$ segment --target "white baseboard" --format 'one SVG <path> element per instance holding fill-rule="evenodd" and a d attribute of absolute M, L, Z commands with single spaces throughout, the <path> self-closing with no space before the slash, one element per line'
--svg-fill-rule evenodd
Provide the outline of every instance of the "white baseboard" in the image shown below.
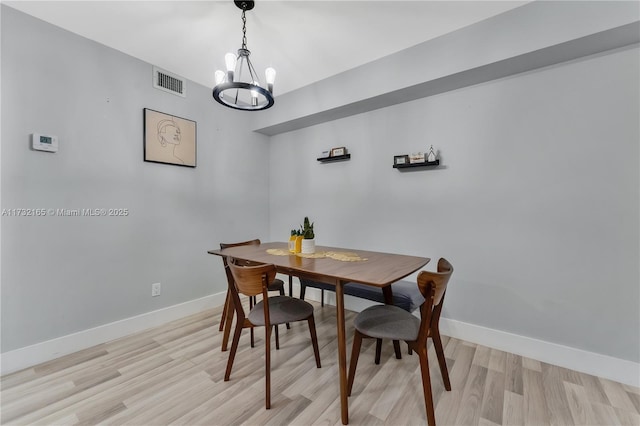
<path fill-rule="evenodd" d="M 450 319 L 442 318 L 440 324 L 441 334 L 523 356 L 633 386 L 640 387 L 640 364 L 633 362 L 583 350 Z M 80 350 L 175 320 L 223 304 L 226 293 L 222 292 L 191 301 L 143 314 L 1 354 L 0 374 L 4 375 L 48 361 Z M 344 308 L 358 312 L 374 303 L 346 295 Z M 320 301 L 320 289 L 307 288 L 306 299 Z M 325 304 L 335 305 L 335 293 L 325 292 Z M 298 295 L 299 287 L 294 284 L 294 294 Z"/>
<path fill-rule="evenodd" d="M 444 335 L 504 351 L 573 370 L 608 379 L 640 388 L 640 364 L 630 361 L 536 339 L 459 321 L 441 318 L 440 325 L 440 331 Z M 345 308 L 358 312 L 375 303 L 369 301 L 345 295 Z M 320 301 L 320 290 L 307 287 L 305 299 Z M 335 305 L 335 294 L 331 292 L 325 292 L 325 304 Z"/>
<path fill-rule="evenodd" d="M 212 308 L 223 304 L 226 296 L 226 291 L 186 302 L 110 323 L 18 349 L 0 354 L 0 374 L 3 375 L 17 371 L 84 349 L 122 337 Z"/>
<path fill-rule="evenodd" d="M 637 387 L 640 387 L 640 363 L 634 362 L 545 341 L 459 321 L 441 318 L 440 329 L 442 334 L 485 346 L 512 353 L 573 370 Z"/>

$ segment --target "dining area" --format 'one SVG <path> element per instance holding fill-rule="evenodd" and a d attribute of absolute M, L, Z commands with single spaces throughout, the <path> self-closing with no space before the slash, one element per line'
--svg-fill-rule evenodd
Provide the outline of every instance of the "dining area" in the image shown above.
<path fill-rule="evenodd" d="M 236 324 L 224 379 L 229 381 L 243 328 L 251 328 L 251 347 L 254 346 L 254 328 L 262 326 L 264 330 L 265 354 L 265 408 L 271 409 L 271 334 L 275 328 L 276 350 L 280 348 L 279 324 L 290 327 L 289 322 L 307 320 L 317 369 L 321 367 L 312 305 L 292 296 L 292 277 L 315 280 L 334 286 L 336 298 L 335 314 L 338 367 L 338 383 L 333 384 L 339 397 L 340 421 L 349 425 L 349 397 L 352 392 L 363 339 L 372 337 L 376 342 L 375 365 L 380 364 L 383 339 L 393 343 L 395 358 L 402 359 L 401 340 L 407 343 L 409 355 L 415 352 L 419 359 L 427 423 L 431 426 L 436 424 L 427 351 L 427 338 L 432 339 L 444 387 L 450 392 L 451 387 L 438 323 L 448 282 L 454 267 L 445 259 L 440 259 L 435 272 L 422 271 L 418 276 L 416 285 L 424 297 L 419 317 L 393 305 L 392 285 L 430 263 L 430 258 L 330 247 L 318 247 L 313 257 L 290 252 L 287 243 L 261 243 L 259 239 L 237 243 L 221 243 L 220 248 L 207 252 L 221 257 L 227 274 L 228 290 L 219 330 L 223 332 L 222 351 L 226 350 L 234 315 Z M 375 305 L 358 314 L 354 321 L 356 331 L 348 330 L 354 337 L 350 364 L 347 368 L 347 333 L 344 302 L 344 286 L 352 282 L 378 288 L 383 294 L 385 305 Z M 289 277 L 289 296 L 284 296 L 284 282 L 276 278 L 276 272 Z M 249 315 L 245 315 L 240 298 L 241 294 L 249 297 Z M 278 296 L 269 297 L 269 290 L 279 292 Z M 253 301 L 256 295 L 262 296 L 262 302 Z"/>
<path fill-rule="evenodd" d="M 279 62 L 274 107 L 260 113 L 223 108 L 212 96 L 214 72 L 225 55 L 213 52 L 240 35 L 234 2 L 176 2 L 155 10 L 153 2 L 89 3 L 88 2 L 2 2 L 2 103 L 11 107 L 2 109 L 2 282 L 0 424 L 274 425 L 636 425 L 640 424 L 639 124 L 640 26 L 638 2 L 413 2 L 410 15 L 388 2 L 346 2 L 260 2 L 249 14 L 249 34 L 257 69 L 266 70 L 269 52 L 284 52 L 289 41 L 299 41 L 286 62 L 343 66 L 319 79 L 298 71 L 300 88 L 284 91 L 293 78 Z M 132 47 L 146 24 L 167 36 L 178 27 L 220 30 L 218 37 L 200 37 L 215 65 L 198 53 L 189 56 L 207 69 L 199 83 L 182 72 L 184 37 L 173 37 L 177 50 L 150 36 L 159 60 L 113 46 L 108 35 L 119 35 Z M 309 213 L 317 225 L 317 253 L 289 253 L 287 232 Z M 150 110 L 176 119 L 181 128 L 180 148 L 159 137 L 162 129 L 146 119 Z M 191 147 L 195 162 L 154 162 L 147 146 L 171 150 Z M 161 70 L 182 78 L 185 97 L 162 90 L 151 83 Z M 425 22 L 452 23 L 446 15 L 471 19 L 435 35 Z M 33 148 L 50 140 L 60 142 L 56 153 Z M 347 38 L 363 49 L 348 49 L 340 30 L 359 38 Z M 107 37 L 102 39 L 74 30 L 73 23 Z M 399 42 L 404 50 L 380 51 L 387 41 Z M 265 45 L 262 31 L 285 38 Z M 402 38 L 392 26 L 421 33 Z M 334 40 L 334 48 L 318 49 L 314 43 Z M 455 269 L 442 293 L 440 277 Z M 163 59 L 176 59 L 181 67 L 162 65 Z M 316 18 L 321 32 L 305 31 Z M 475 21 L 469 7 L 487 14 Z M 350 15 L 368 32 L 357 33 Z M 376 55 L 358 63 L 364 49 Z M 352 64 L 336 59 L 334 52 L 354 60 Z M 236 245 L 260 237 L 258 244 Z"/>

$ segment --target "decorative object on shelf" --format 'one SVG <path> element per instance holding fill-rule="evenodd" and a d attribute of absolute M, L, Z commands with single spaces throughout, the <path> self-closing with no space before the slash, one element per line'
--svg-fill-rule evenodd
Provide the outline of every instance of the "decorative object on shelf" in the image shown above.
<path fill-rule="evenodd" d="M 409 156 L 407 155 L 397 155 L 395 156 L 394 157 L 394 165 L 398 165 L 409 164 Z"/>
<path fill-rule="evenodd" d="M 186 119 L 145 108 L 144 109 L 144 161 L 176 165 L 196 168 L 196 148 L 197 126 L 196 122 Z"/>
<path fill-rule="evenodd" d="M 409 163 L 413 164 L 416 163 L 424 163 L 425 161 L 425 154 L 422 152 L 417 152 L 419 153 L 414 153 L 409 156 Z"/>
<path fill-rule="evenodd" d="M 409 155 L 395 155 L 393 168 L 399 169 L 416 168 L 423 168 L 439 166 L 440 162 L 432 145 L 431 144 L 429 151 L 426 155 L 424 153 L 420 152 Z"/>
<path fill-rule="evenodd" d="M 310 222 L 308 217 L 304 217 L 304 222 L 302 226 L 302 234 L 304 239 L 302 240 L 301 253 L 308 254 L 315 253 L 315 242 L 314 223 Z"/>
<path fill-rule="evenodd" d="M 435 162 L 437 158 L 432 146 L 431 144 L 429 152 L 427 156 L 427 162 L 431 163 Z"/>
<path fill-rule="evenodd" d="M 216 85 L 213 90 L 213 96 L 216 101 L 225 106 L 235 109 L 250 111 L 257 111 L 269 108 L 274 105 L 273 88 L 276 72 L 271 66 L 265 70 L 265 75 L 267 87 L 262 87 L 256 72 L 249 58 L 250 52 L 247 47 L 245 12 L 254 8 L 254 1 L 246 0 L 234 1 L 236 6 L 242 10 L 243 34 L 242 45 L 237 54 L 229 53 L 225 54 L 226 73 L 220 70 L 215 71 Z M 246 74 L 243 76 L 243 69 Z"/>
<path fill-rule="evenodd" d="M 317 158 L 317 161 L 324 162 L 330 162 L 341 161 L 350 159 L 351 155 L 348 152 L 346 147 L 337 147 L 327 151 L 322 151 L 321 156 Z"/>
<path fill-rule="evenodd" d="M 347 149 L 344 147 L 335 147 L 337 148 L 332 148 L 330 156 L 333 157 L 338 157 L 343 156 L 347 154 Z"/>

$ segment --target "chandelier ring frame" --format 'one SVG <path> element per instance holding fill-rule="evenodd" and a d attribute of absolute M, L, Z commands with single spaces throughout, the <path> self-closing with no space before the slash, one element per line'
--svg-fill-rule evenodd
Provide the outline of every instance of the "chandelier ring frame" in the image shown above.
<path fill-rule="evenodd" d="M 260 86 L 251 84 L 244 82 L 227 82 L 217 85 L 213 90 L 213 96 L 216 101 L 228 107 L 235 109 L 246 111 L 255 111 L 267 109 L 274 105 L 274 99 L 272 94 L 266 89 Z M 229 102 L 226 102 L 223 92 L 235 89 L 255 91 L 264 96 L 267 101 L 266 105 L 261 105 L 259 110 L 250 105 L 237 104 Z"/>

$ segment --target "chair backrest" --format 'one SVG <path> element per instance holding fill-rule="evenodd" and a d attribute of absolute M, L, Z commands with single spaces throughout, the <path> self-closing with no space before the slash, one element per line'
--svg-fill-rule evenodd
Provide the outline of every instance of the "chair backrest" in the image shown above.
<path fill-rule="evenodd" d="M 438 323 L 448 283 L 453 272 L 453 266 L 445 259 L 440 257 L 437 267 L 437 272 L 425 271 L 421 271 L 417 278 L 417 284 L 425 300 L 421 308 L 421 328 L 419 334 L 418 340 L 422 339 L 426 342 L 431 326 Z"/>
<path fill-rule="evenodd" d="M 263 264 L 255 266 L 245 266 L 239 265 L 231 257 L 228 263 L 228 267 L 233 277 L 237 291 L 247 296 L 254 296 L 260 294 L 265 295 L 269 284 L 275 279 L 276 273 L 276 267 L 272 264 Z"/>
<path fill-rule="evenodd" d="M 247 245 L 258 245 L 261 243 L 260 239 L 252 239 L 254 240 L 242 241 L 244 242 L 230 243 L 220 243 L 220 248 L 223 249 L 227 248 L 232 247 Z"/>
<path fill-rule="evenodd" d="M 220 243 L 220 248 L 223 249 L 231 247 L 241 246 L 248 245 L 258 245 L 261 243 L 259 239 L 254 239 L 246 241 L 234 243 Z M 229 286 L 233 286 L 233 278 L 230 271 L 228 267 L 228 261 L 226 256 L 222 256 L 223 263 Z"/>

